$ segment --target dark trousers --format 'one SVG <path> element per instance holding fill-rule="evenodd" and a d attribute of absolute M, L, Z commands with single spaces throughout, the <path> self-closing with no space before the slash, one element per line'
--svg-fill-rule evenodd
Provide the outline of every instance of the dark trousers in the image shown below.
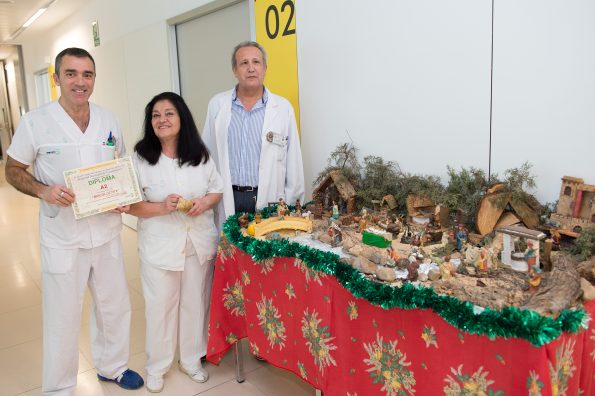
<path fill-rule="evenodd" d="M 256 199 L 257 195 L 257 191 L 252 191 L 240 192 L 234 190 L 233 193 L 234 199 L 235 213 L 241 213 L 245 212 L 250 213 L 255 213 Z"/>

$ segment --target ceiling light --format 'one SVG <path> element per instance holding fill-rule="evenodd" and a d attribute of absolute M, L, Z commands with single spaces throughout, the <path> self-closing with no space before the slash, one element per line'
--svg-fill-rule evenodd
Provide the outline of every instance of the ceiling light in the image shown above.
<path fill-rule="evenodd" d="M 28 20 L 9 36 L 7 40 L 9 41 L 13 40 L 19 35 L 28 27 L 36 21 L 56 0 L 49 0 L 44 6 L 36 11 L 34 15 L 31 16 Z M 11 1 L 9 0 L 0 0 L 0 5 L 4 2 Z"/>
<path fill-rule="evenodd" d="M 26 21 L 22 26 L 23 28 L 27 28 L 28 27 L 44 13 L 47 9 L 48 8 L 40 8 L 37 12 Z"/>

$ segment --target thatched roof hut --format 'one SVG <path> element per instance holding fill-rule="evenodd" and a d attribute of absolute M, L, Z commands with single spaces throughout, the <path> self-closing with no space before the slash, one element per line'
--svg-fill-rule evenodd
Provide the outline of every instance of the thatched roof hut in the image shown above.
<path fill-rule="evenodd" d="M 355 202 L 356 192 L 353 186 L 344 174 L 339 170 L 332 170 L 322 180 L 318 186 L 314 189 L 313 194 L 314 199 L 318 201 L 322 201 L 324 194 L 329 187 L 334 186 L 339 194 L 341 199 L 347 203 L 347 213 L 350 214 L 355 211 Z"/>

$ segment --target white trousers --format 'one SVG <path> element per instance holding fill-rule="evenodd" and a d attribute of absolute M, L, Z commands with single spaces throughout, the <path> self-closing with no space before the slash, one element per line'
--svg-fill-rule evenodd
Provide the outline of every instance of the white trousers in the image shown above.
<path fill-rule="evenodd" d="M 80 323 L 85 288 L 88 286 L 92 297 L 91 327 L 91 342 L 93 362 L 99 374 L 109 378 L 115 378 L 126 370 L 129 354 L 129 344 L 131 309 L 123 262 L 121 241 L 118 237 L 101 246 L 90 249 L 54 249 L 45 247 L 41 247 L 43 317 L 43 395 L 71 395 L 76 386 L 78 369 Z"/>
<path fill-rule="evenodd" d="M 148 375 L 162 376 L 168 371 L 173 362 L 177 344 L 179 339 L 180 362 L 187 371 L 194 371 L 201 366 L 200 357 L 206 354 L 207 338 L 208 312 L 214 267 L 214 260 L 205 259 L 201 263 L 196 255 L 186 256 L 185 266 L 183 271 L 164 270 L 145 263 L 141 260 L 141 276 L 145 303 L 146 325 L 146 351 L 147 357 L 146 370 Z"/>

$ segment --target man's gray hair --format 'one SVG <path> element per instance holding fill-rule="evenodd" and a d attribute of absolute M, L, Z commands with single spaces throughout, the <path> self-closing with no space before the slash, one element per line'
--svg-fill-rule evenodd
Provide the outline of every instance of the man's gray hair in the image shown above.
<path fill-rule="evenodd" d="M 56 56 L 55 63 L 55 67 L 54 69 L 55 73 L 59 75 L 59 73 L 63 57 L 66 56 L 71 56 L 79 58 L 86 58 L 90 59 L 93 64 L 93 68 L 95 69 L 95 62 L 93 58 L 89 52 L 84 49 L 75 47 L 70 47 L 72 48 L 67 48 L 63 50 Z"/>
<path fill-rule="evenodd" d="M 235 70 L 237 66 L 236 58 L 236 54 L 239 49 L 246 47 L 254 47 L 259 49 L 262 55 L 263 59 L 264 66 L 266 67 L 267 63 L 267 55 L 265 49 L 258 43 L 254 41 L 244 41 L 235 46 L 232 55 L 231 59 L 232 67 Z"/>

